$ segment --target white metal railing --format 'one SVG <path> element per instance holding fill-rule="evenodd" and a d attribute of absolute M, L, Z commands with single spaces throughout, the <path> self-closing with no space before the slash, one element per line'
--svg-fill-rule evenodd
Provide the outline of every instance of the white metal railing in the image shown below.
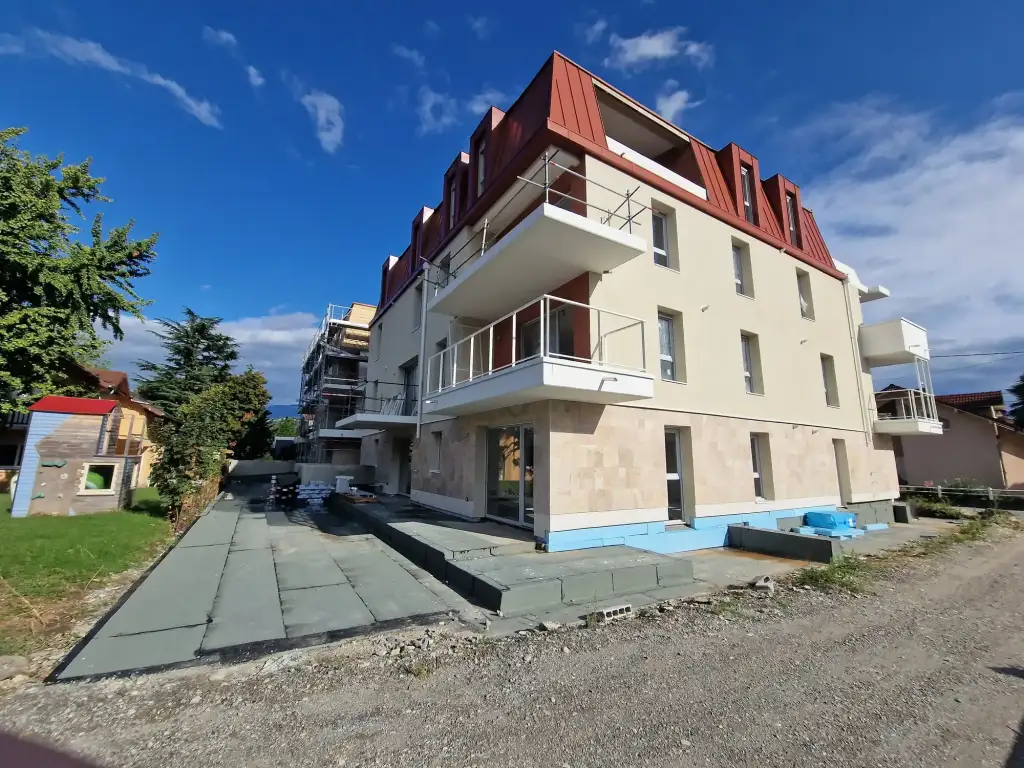
<path fill-rule="evenodd" d="M 523 182 L 523 189 L 497 210 L 490 212 L 484 220 L 479 237 L 474 236 L 457 251 L 432 264 L 427 264 L 427 278 L 433 286 L 435 295 L 457 278 L 462 271 L 502 239 L 508 230 L 501 232 L 495 238 L 489 231 L 490 224 L 499 217 L 506 208 L 514 203 L 525 208 L 521 195 L 525 194 L 530 198 L 526 204 L 542 196 L 545 203 L 567 208 L 573 203 L 601 212 L 600 224 L 626 230 L 632 234 L 634 226 L 640 226 L 636 219 L 650 208 L 636 200 L 639 187 L 623 192 L 608 187 L 587 177 L 582 173 L 555 162 L 550 151 L 545 151 L 541 158 L 541 164 L 537 171 L 529 176 L 517 176 L 518 181 Z M 553 187 L 563 174 L 580 179 L 615 196 L 621 200 L 614 209 L 608 209 Z M 530 190 L 538 190 L 531 195 Z"/>
<path fill-rule="evenodd" d="M 426 393 L 430 396 L 537 358 L 553 358 L 625 370 L 646 371 L 645 322 L 637 318 L 585 304 L 548 295 L 543 295 L 429 357 L 427 368 Z"/>
<path fill-rule="evenodd" d="M 923 390 L 906 389 L 887 391 L 875 394 L 883 396 L 877 399 L 878 407 L 877 415 L 879 420 L 924 420 L 939 423 L 935 398 L 931 392 Z"/>

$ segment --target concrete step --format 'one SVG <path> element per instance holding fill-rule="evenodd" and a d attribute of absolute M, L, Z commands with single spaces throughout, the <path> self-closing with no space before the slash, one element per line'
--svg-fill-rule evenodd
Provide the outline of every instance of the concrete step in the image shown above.
<path fill-rule="evenodd" d="M 350 515 L 399 552 L 480 605 L 507 615 L 520 615 L 563 606 L 577 606 L 693 583 L 693 569 L 691 561 L 621 546 L 552 553 L 538 552 L 528 533 L 492 523 L 464 522 L 434 515 L 428 511 L 418 514 L 416 509 L 370 503 L 354 504 L 338 500 L 336 509 Z"/>

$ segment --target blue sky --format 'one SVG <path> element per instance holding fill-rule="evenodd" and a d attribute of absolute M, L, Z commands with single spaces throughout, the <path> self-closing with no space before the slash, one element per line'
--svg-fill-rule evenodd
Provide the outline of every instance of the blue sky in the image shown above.
<path fill-rule="evenodd" d="M 422 4 L 312 2 L 295 5 L 234 2 L 125 3 L 108 0 L 6 0 L 0 26 L 0 123 L 31 128 L 22 145 L 35 152 L 94 158 L 94 171 L 108 178 L 109 223 L 135 217 L 139 235 L 161 232 L 154 274 L 139 285 L 152 317 L 175 316 L 182 306 L 223 317 L 242 343 L 244 357 L 267 372 L 277 402 L 295 397 L 298 360 L 327 302 L 377 301 L 380 263 L 405 248 L 413 214 L 441 197 L 441 176 L 490 102 L 505 108 L 556 48 L 717 148 L 732 140 L 758 156 L 764 176 L 780 171 L 800 183 L 835 257 L 857 268 L 866 282 L 887 284 L 894 297 L 871 307 L 872 320 L 902 314 L 927 325 L 937 352 L 1024 350 L 1024 281 L 1014 229 L 1024 215 L 1024 93 L 1016 92 L 1024 59 L 1016 40 L 1018 8 L 1008 0 L 974 4 L 969 14 L 953 1 L 734 3 L 625 0 L 578 3 L 523 2 L 491 9 L 467 3 L 429 10 Z M 1007 387 L 1024 368 L 1022 356 L 992 363 L 993 358 L 935 360 L 938 391 Z M 128 324 L 128 338 L 110 354 L 119 367 L 153 350 L 143 326 Z"/>

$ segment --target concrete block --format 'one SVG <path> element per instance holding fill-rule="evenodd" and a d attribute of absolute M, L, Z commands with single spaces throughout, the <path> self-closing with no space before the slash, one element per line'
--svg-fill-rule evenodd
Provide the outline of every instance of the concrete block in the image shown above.
<path fill-rule="evenodd" d="M 797 533 L 762 529 L 739 525 L 729 525 L 729 546 L 747 551 L 787 558 L 827 563 L 840 554 L 841 549 L 838 541 L 820 536 L 809 536 Z"/>
<path fill-rule="evenodd" d="M 567 604 L 577 604 L 595 601 L 611 597 L 614 593 L 611 570 L 592 573 L 564 575 L 561 580 L 561 601 Z"/>
<path fill-rule="evenodd" d="M 632 567 L 612 569 L 612 587 L 614 595 L 625 595 L 643 592 L 659 587 L 657 565 L 652 564 Z"/>
<path fill-rule="evenodd" d="M 661 562 L 657 564 L 658 585 L 662 587 L 677 586 L 692 583 L 694 580 L 693 569 L 693 563 L 685 559 L 673 558 L 672 560 Z"/>
<path fill-rule="evenodd" d="M 499 609 L 505 614 L 514 615 L 528 613 L 534 613 L 546 608 L 557 606 L 562 602 L 563 588 L 562 583 L 557 580 L 539 580 L 522 582 L 511 586 L 501 592 Z M 474 585 L 474 597 L 478 594 L 483 578 Z M 493 594 L 493 587 L 498 585 L 489 579 L 490 583 L 485 589 Z"/>
<path fill-rule="evenodd" d="M 904 502 L 898 502 L 893 504 L 894 521 L 897 523 L 910 524 L 916 518 L 911 504 Z"/>
<path fill-rule="evenodd" d="M 779 530 L 789 531 L 794 528 L 801 527 L 804 523 L 804 515 L 797 515 L 799 516 L 781 517 L 776 521 Z"/>

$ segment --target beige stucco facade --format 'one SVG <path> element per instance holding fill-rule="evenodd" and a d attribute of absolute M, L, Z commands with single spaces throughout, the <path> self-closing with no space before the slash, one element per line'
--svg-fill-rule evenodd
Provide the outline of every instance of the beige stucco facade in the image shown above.
<path fill-rule="evenodd" d="M 415 421 L 364 439 L 362 461 L 376 466 L 377 478 L 388 492 L 401 492 L 404 472 L 413 500 L 466 517 L 481 517 L 487 512 L 487 428 L 521 424 L 533 426 L 533 530 L 540 539 L 553 532 L 663 522 L 670 518 L 666 469 L 666 430 L 679 431 L 683 519 L 692 520 L 895 499 L 899 493 L 892 439 L 873 433 L 872 381 L 858 348 L 857 330 L 862 321 L 857 288 L 684 203 L 669 198 L 589 156 L 585 159 L 587 217 L 598 220 L 621 202 L 606 190 L 637 190 L 632 199 L 669 217 L 670 269 L 654 263 L 649 210 L 635 220 L 633 232 L 647 240 L 648 252 L 605 274 L 585 273 L 590 305 L 645 321 L 643 349 L 646 371 L 654 377 L 654 397 L 614 405 L 546 400 L 464 416 L 423 418 L 418 440 Z M 400 383 L 401 369 L 419 356 L 421 340 L 428 359 L 443 338 L 449 345 L 482 322 L 427 313 L 425 339 L 420 338 L 417 290 L 408 288 L 373 327 L 367 378 Z M 658 315 L 675 316 L 678 382 L 660 379 Z M 759 352 L 759 392 L 746 392 L 740 334 L 756 335 Z M 750 260 L 745 295 L 737 294 L 732 255 L 733 244 L 741 245 Z M 761 449 L 763 496 L 755 496 L 750 436 L 756 435 Z M 798 273 L 810 284 L 814 319 L 802 316 L 798 290 Z M 834 402 L 827 403 L 821 356 L 834 361 Z M 615 350 L 639 360 L 639 341 L 633 335 L 634 350 Z"/>
<path fill-rule="evenodd" d="M 939 486 L 955 480 L 970 480 L 990 488 L 1024 490 L 1024 435 L 1007 427 L 998 425 L 991 420 L 940 403 L 937 408 L 945 430 L 941 436 L 899 438 L 897 449 L 897 463 L 900 475 L 905 484 L 919 486 L 929 482 Z"/>

